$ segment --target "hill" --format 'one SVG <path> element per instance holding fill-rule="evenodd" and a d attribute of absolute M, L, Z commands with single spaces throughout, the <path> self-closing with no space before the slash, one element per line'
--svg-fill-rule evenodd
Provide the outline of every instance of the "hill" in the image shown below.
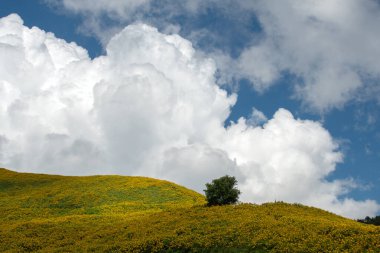
<path fill-rule="evenodd" d="M 278 202 L 260 205 L 246 204 L 231 206 L 205 207 L 204 196 L 185 188 L 166 181 L 140 177 L 108 176 L 70 177 L 14 172 L 0 168 L 0 252 L 11 252 L 197 252 L 380 252 L 380 228 L 359 223 L 316 208 Z"/>
<path fill-rule="evenodd" d="M 175 184 L 166 181 L 142 177 L 112 176 L 86 176 L 82 177 L 49 175 L 28 173 L 18 173 L 4 169 L 0 169 L 0 196 L 1 220 L 9 220 L 41 218 L 49 218 L 74 215 L 103 215 L 126 214 L 133 215 L 139 213 L 159 211 L 174 207 L 188 207 L 196 205 L 201 205 L 205 203 L 204 197 L 200 194 Z"/>

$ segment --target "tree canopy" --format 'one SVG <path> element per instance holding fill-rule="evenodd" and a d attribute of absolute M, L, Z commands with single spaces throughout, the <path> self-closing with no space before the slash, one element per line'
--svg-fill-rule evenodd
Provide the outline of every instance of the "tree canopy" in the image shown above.
<path fill-rule="evenodd" d="M 359 219 L 358 221 L 362 223 L 376 225 L 376 226 L 380 226 L 380 216 L 377 216 L 372 218 L 368 216 L 366 217 L 364 218 L 366 219 Z"/>
<path fill-rule="evenodd" d="M 239 197 L 240 191 L 236 188 L 237 182 L 235 177 L 226 175 L 220 178 L 214 180 L 210 183 L 206 183 L 206 188 L 204 191 L 206 195 L 207 203 L 208 206 L 233 204 L 237 202 Z"/>

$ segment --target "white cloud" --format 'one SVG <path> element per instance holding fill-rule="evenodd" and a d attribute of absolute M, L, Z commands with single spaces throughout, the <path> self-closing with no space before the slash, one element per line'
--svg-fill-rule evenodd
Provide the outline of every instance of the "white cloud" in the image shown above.
<path fill-rule="evenodd" d="M 88 36 L 95 36 L 105 46 L 112 37 L 114 35 L 122 30 L 123 26 L 122 24 L 126 24 L 139 19 L 141 13 L 151 13 L 150 6 L 152 0 L 99 0 L 95 1 L 89 0 L 42 0 L 50 6 L 60 11 L 64 10 L 81 16 L 83 20 L 82 24 L 78 27 L 78 31 Z M 108 22 L 112 20 L 112 25 Z M 107 22 L 103 22 L 106 18 Z"/>
<path fill-rule="evenodd" d="M 321 207 L 349 217 L 361 217 L 365 215 L 375 215 L 380 207 L 374 200 L 358 201 L 346 198 L 345 194 L 356 184 L 346 180 L 327 181 L 325 177 L 335 170 L 335 164 L 342 161 L 342 155 L 329 133 L 317 122 L 295 119 L 289 111 L 281 109 L 261 127 L 249 122 L 266 121 L 266 116 L 254 108 L 251 119 L 242 118 L 226 129 L 224 123 L 236 101 L 236 95 L 229 95 L 215 83 L 215 63 L 195 51 L 190 42 L 177 35 L 163 35 L 150 26 L 141 24 L 129 26 L 111 39 L 106 49 L 106 55 L 91 60 L 84 49 L 73 43 L 67 43 L 37 28 L 26 28 L 17 14 L 0 19 L 0 97 L 0 166 L 28 171 L 67 174 L 106 174 L 113 173 L 149 176 L 168 179 L 202 192 L 205 182 L 226 174 L 235 175 L 239 180 L 245 201 L 259 202 L 279 200 L 300 202 Z"/>
<path fill-rule="evenodd" d="M 257 126 L 264 123 L 268 121 L 268 120 L 264 113 L 255 108 L 252 108 L 252 112 L 250 116 L 247 120 L 247 124 L 253 126 Z"/>
<path fill-rule="evenodd" d="M 378 28 L 380 21 L 380 6 L 376 1 L 368 0 L 361 1 L 355 0 L 342 0 L 300 1 L 287 0 L 279 2 L 270 0 L 257 2 L 245 1 L 241 2 L 246 8 L 250 8 L 257 14 L 262 25 L 265 37 L 262 41 L 245 50 L 241 55 L 239 61 L 241 75 L 250 79 L 256 89 L 262 90 L 270 86 L 281 77 L 280 73 L 284 71 L 290 72 L 301 79 L 295 90 L 297 98 L 304 102 L 307 107 L 322 112 L 341 107 L 361 93 L 368 93 L 367 90 L 373 90 L 372 84 L 366 80 L 371 79 L 380 80 L 380 50 L 378 46 L 380 35 Z M 371 97 L 379 98 L 378 92 Z"/>
<path fill-rule="evenodd" d="M 380 93 L 377 87 L 380 77 L 380 50 L 378 46 L 380 35 L 378 28 L 380 21 L 380 4 L 374 0 L 339 0 L 301 1 L 287 0 L 283 1 L 263 0 L 256 1 L 246 0 L 233 1 L 227 0 L 214 1 L 216 0 L 157 1 L 151 0 L 106 1 L 100 0 L 95 2 L 87 0 L 78 1 L 70 0 L 45 0 L 69 11 L 82 15 L 85 21 L 81 30 L 96 36 L 106 45 L 110 38 L 125 25 L 137 21 L 148 22 L 170 32 L 174 27 L 176 31 L 182 30 L 173 17 L 195 15 L 202 13 L 208 8 L 226 17 L 229 23 L 241 29 L 246 29 L 245 25 L 251 21 L 248 17 L 256 14 L 264 32 L 251 37 L 244 43 L 246 47 L 237 59 L 233 59 L 225 52 L 215 54 L 221 77 L 220 83 L 225 84 L 240 78 L 248 78 L 258 92 L 264 92 L 283 77 L 283 73 L 293 74 L 297 83 L 292 83 L 295 97 L 304 103 L 305 107 L 319 113 L 324 113 L 335 108 L 343 108 L 348 101 L 359 99 L 380 99 Z M 206 28 L 201 28 L 184 34 L 195 43 L 199 40 L 206 38 L 211 42 L 206 51 L 212 50 L 224 36 L 224 32 L 218 34 Z M 105 16 L 115 22 L 110 28 L 109 22 L 104 22 Z"/>
<path fill-rule="evenodd" d="M 128 14 L 135 12 L 139 8 L 144 7 L 149 5 L 152 0 L 114 0 L 106 1 L 98 0 L 100 1 L 83 0 L 79 1 L 71 0 L 64 0 L 58 1 L 46 0 L 49 2 L 58 2 L 62 4 L 67 9 L 75 12 L 84 13 L 90 13 L 94 15 L 101 15 L 105 13 L 112 17 L 113 16 L 117 16 L 114 18 L 123 19 L 129 19 Z"/>
<path fill-rule="evenodd" d="M 159 25 L 165 31 L 170 33 L 174 30 L 178 30 L 181 28 L 176 24 L 172 24 L 169 20 L 180 13 L 197 13 L 204 1 L 196 0 L 184 0 L 180 1 L 160 0 L 99 0 L 95 1 L 89 0 L 43 0 L 49 5 L 61 11 L 63 10 L 80 15 L 84 21 L 78 29 L 81 33 L 98 38 L 105 47 L 111 38 L 122 30 L 124 26 L 136 22 L 152 23 L 157 26 Z"/>
<path fill-rule="evenodd" d="M 233 64 L 239 66 L 236 74 L 240 77 L 249 79 L 254 87 L 257 91 L 262 92 L 268 89 L 273 83 L 275 81 L 279 79 L 281 70 L 277 65 L 277 56 L 273 54 L 273 50 L 269 43 L 260 46 L 260 47 L 255 46 L 244 50 L 237 60 Z"/>

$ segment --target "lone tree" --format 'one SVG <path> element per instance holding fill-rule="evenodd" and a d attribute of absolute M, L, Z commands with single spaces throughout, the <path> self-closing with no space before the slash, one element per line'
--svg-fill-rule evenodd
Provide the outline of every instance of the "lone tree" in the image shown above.
<path fill-rule="evenodd" d="M 226 175 L 218 179 L 214 179 L 211 183 L 206 183 L 206 188 L 204 191 L 206 195 L 207 203 L 208 206 L 221 205 L 233 204 L 237 202 L 240 192 L 236 187 L 237 181 L 235 177 Z"/>

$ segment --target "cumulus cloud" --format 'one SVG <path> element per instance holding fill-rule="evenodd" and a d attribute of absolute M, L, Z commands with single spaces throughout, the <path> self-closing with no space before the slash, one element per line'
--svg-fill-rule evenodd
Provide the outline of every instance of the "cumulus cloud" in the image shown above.
<path fill-rule="evenodd" d="M 245 7 L 251 9 L 257 14 L 265 34 L 262 41 L 246 49 L 241 55 L 238 61 L 241 75 L 251 80 L 256 89 L 261 90 L 269 87 L 280 78 L 282 72 L 294 74 L 299 82 L 295 86 L 295 93 L 297 98 L 304 102 L 307 107 L 322 113 L 334 108 L 340 108 L 349 101 L 363 95 L 368 97 L 368 90 L 374 91 L 373 86 L 378 84 L 380 76 L 380 51 L 377 45 L 380 38 L 378 27 L 380 23 L 380 7 L 378 2 L 371 0 L 360 1 L 354 0 L 345 1 L 341 0 L 301 1 L 286 0 L 279 3 L 275 1 L 241 1 Z M 368 98 L 378 98 L 380 94 L 377 92 Z M 378 80 L 371 83 L 367 80 Z"/>
<path fill-rule="evenodd" d="M 214 178 L 228 174 L 238 177 L 244 201 L 261 202 L 280 200 L 303 203 L 324 208 L 349 217 L 359 217 L 376 214 L 380 207 L 376 202 L 371 200 L 359 201 L 347 198 L 344 194 L 357 185 L 351 180 L 327 181 L 327 177 L 343 159 L 336 143 L 319 122 L 297 119 L 287 110 L 280 108 L 270 120 L 255 108 L 250 119 L 241 118 L 226 129 L 223 125 L 237 99 L 235 94 L 229 95 L 215 83 L 216 68 L 214 61 L 198 53 L 190 42 L 177 35 L 160 34 L 155 28 L 142 24 L 128 26 L 112 38 L 107 46 L 105 55 L 92 59 L 88 57 L 86 50 L 73 43 L 68 43 L 35 27 L 29 28 L 24 26 L 20 17 L 14 14 L 0 20 L 0 89 L 0 166 L 25 171 L 78 175 L 115 173 L 129 175 L 141 175 L 167 179 L 182 184 L 201 192 L 205 183 Z"/>
<path fill-rule="evenodd" d="M 284 73 L 293 75 L 295 81 L 291 83 L 294 91 L 294 97 L 304 103 L 305 107 L 319 113 L 325 113 L 335 108 L 342 108 L 349 101 L 357 99 L 363 100 L 374 99 L 380 100 L 378 85 L 380 77 L 380 51 L 377 45 L 380 38 L 378 27 L 380 23 L 380 4 L 373 0 L 337 0 L 303 1 L 286 0 L 282 2 L 261 0 L 257 1 L 245 0 L 234 1 L 226 0 L 217 1 L 213 0 L 201 1 L 190 0 L 175 2 L 167 0 L 121 1 L 97 1 L 94 5 L 93 1 L 53 0 L 45 0 L 69 11 L 82 15 L 85 19 L 82 30 L 95 35 L 106 45 L 111 37 L 125 25 L 137 20 L 151 23 L 165 31 L 172 31 L 173 27 L 183 35 L 198 45 L 199 41 L 206 41 L 204 50 L 217 59 L 217 66 L 221 70 L 219 84 L 230 84 L 241 78 L 249 79 L 257 91 L 264 92 L 282 78 Z M 188 17 L 192 15 L 201 15 L 209 9 L 224 17 L 228 25 L 218 31 L 213 28 L 199 27 L 183 33 L 177 17 Z M 228 32 L 239 36 L 232 36 L 234 41 L 226 41 L 227 47 L 220 53 L 218 46 L 225 37 L 225 28 Z M 252 21 L 252 16 L 256 16 L 260 23 L 261 33 L 251 31 L 247 28 Z M 231 55 L 232 48 L 236 44 L 246 48 L 236 56 Z M 114 21 L 114 26 L 109 26 L 109 19 Z M 237 39 L 244 36 L 245 43 Z M 239 29 L 245 33 L 234 34 Z M 194 19 L 183 19 L 193 23 Z M 187 28 L 192 25 L 182 23 Z"/>

